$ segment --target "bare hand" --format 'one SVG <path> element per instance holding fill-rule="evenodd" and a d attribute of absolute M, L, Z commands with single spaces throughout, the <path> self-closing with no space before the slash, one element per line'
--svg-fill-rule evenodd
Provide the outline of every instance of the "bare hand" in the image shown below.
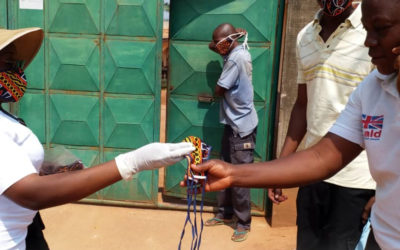
<path fill-rule="evenodd" d="M 202 164 L 196 165 L 191 165 L 191 169 L 196 172 L 201 173 L 207 172 L 207 179 L 203 185 L 205 185 L 205 189 L 207 192 L 212 191 L 216 191 L 228 188 L 232 185 L 232 176 L 231 178 L 232 165 L 228 163 L 224 162 L 220 160 L 211 160 Z M 183 180 L 180 184 L 182 186 L 186 186 L 186 184 Z"/>
<path fill-rule="evenodd" d="M 372 207 L 373 203 L 374 205 L 375 200 L 375 196 L 371 197 L 370 199 L 365 206 L 362 214 L 362 223 L 365 224 L 370 216 L 371 211 Z"/>
<path fill-rule="evenodd" d="M 279 205 L 282 202 L 286 201 L 288 198 L 287 196 L 282 193 L 282 189 L 278 188 L 273 188 L 275 189 L 268 189 L 268 196 L 271 200 L 274 203 Z"/>

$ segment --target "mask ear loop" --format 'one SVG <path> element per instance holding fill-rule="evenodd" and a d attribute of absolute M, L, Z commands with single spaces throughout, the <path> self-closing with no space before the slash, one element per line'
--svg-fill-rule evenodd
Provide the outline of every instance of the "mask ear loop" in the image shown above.
<path fill-rule="evenodd" d="M 248 44 L 248 33 L 243 32 L 239 32 L 239 33 L 232 34 L 226 38 L 229 38 L 233 41 L 235 41 L 239 39 L 244 36 L 244 40 L 243 45 L 245 49 L 250 50 L 250 48 Z M 233 36 L 238 36 L 235 38 L 231 38 Z"/>
<path fill-rule="evenodd" d="M 245 33 L 244 37 L 245 36 L 244 40 L 243 45 L 245 49 L 250 50 L 250 48 L 248 44 L 248 33 Z"/>

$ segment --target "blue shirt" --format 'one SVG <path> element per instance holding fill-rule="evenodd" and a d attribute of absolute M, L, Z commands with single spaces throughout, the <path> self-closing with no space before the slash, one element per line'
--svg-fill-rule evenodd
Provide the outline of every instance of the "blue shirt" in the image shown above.
<path fill-rule="evenodd" d="M 252 81 L 252 63 L 250 54 L 247 49 L 245 49 L 243 45 L 239 45 L 231 51 L 229 55 L 224 60 L 223 70 L 217 84 L 221 87 L 226 89 L 224 96 L 220 105 L 220 122 L 231 126 L 234 131 L 243 137 L 249 134 L 257 127 L 258 119 L 254 106 L 253 99 L 254 95 Z"/>

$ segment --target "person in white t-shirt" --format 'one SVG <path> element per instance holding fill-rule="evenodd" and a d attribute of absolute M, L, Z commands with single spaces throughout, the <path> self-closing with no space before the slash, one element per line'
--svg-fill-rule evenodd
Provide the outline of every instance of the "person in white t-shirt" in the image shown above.
<path fill-rule="evenodd" d="M 274 161 L 254 164 L 244 164 L 239 167 L 219 160 L 212 160 L 197 166 L 192 166 L 194 171 L 207 172 L 208 176 L 205 188 L 209 191 L 214 191 L 233 186 L 250 187 L 268 187 L 272 188 L 304 185 L 331 177 L 355 158 L 365 149 L 367 153 L 371 174 L 377 184 L 376 189 L 376 199 L 372 209 L 371 220 L 372 232 L 369 236 L 366 249 L 400 249 L 400 201 L 397 197 L 400 191 L 400 169 L 399 165 L 400 153 L 400 82 L 398 69 L 400 64 L 400 16 L 397 12 L 400 8 L 400 0 L 362 0 L 362 23 L 367 33 L 365 44 L 369 49 L 369 54 L 378 69 L 369 74 L 352 94 L 346 107 L 328 133 L 315 145 L 305 150 Z"/>
<path fill-rule="evenodd" d="M 0 249 L 33 249 L 25 245 L 28 225 L 32 223 L 32 219 L 38 210 L 79 200 L 97 191 L 122 179 L 129 180 L 135 174 L 144 170 L 151 170 L 176 163 L 195 149 L 191 143 L 151 143 L 133 151 L 118 155 L 114 160 L 100 164 L 97 166 L 78 171 L 42 176 L 37 175 L 42 164 L 44 156 L 43 146 L 29 128 L 21 124 L 18 119 L 1 109 L 0 116 Z M 39 49 L 43 39 L 43 31 L 39 28 L 25 28 L 27 29 L 10 30 L 0 29 L 0 106 L 5 103 L 18 102 L 26 90 L 27 84 L 23 71 L 31 61 Z"/>

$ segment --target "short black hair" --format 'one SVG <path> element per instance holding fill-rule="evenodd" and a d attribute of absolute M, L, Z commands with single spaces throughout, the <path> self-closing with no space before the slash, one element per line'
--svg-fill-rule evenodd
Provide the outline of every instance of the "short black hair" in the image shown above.
<path fill-rule="evenodd" d="M 225 23 L 218 25 L 215 29 L 213 33 L 213 37 L 216 33 L 217 34 L 221 36 L 228 36 L 235 33 L 236 31 L 235 27 L 232 24 L 228 23 Z"/>

